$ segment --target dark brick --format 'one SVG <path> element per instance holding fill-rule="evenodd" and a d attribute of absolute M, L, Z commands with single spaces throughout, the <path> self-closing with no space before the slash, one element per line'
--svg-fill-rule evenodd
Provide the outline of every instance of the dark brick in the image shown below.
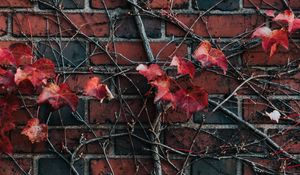
<path fill-rule="evenodd" d="M 116 25 L 116 29 L 115 34 L 117 37 L 124 38 L 140 38 L 140 37 L 134 18 L 134 16 L 123 16 L 117 21 Z M 160 20 L 154 18 L 146 17 L 142 17 L 143 22 L 147 36 L 151 38 L 160 38 L 161 36 L 161 24 Z"/>
<path fill-rule="evenodd" d="M 0 36 L 5 35 L 7 32 L 7 14 L 5 14 L 1 13 L 0 16 Z"/>
<path fill-rule="evenodd" d="M 223 160 L 210 159 L 206 158 L 208 159 L 203 159 L 197 160 L 192 162 L 191 174 L 193 175 L 212 174 L 236 174 L 237 169 L 236 160 L 232 159 L 221 159 Z"/>
<path fill-rule="evenodd" d="M 21 171 L 14 162 L 10 159 L 5 159 L 1 158 L 0 161 L 0 174 L 3 175 L 23 175 L 23 173 Z M 21 167 L 25 170 L 23 171 L 29 172 L 32 167 L 32 160 L 30 159 L 16 159 L 16 160 Z"/>
<path fill-rule="evenodd" d="M 53 6 L 57 8 L 66 9 L 83 9 L 84 7 L 84 0 L 63 0 L 59 1 L 47 0 L 40 0 L 39 3 L 39 8 L 42 9 L 54 9 L 50 6 Z"/>
<path fill-rule="evenodd" d="M 63 65 L 67 67 L 75 67 L 79 65 L 85 65 L 85 61 L 87 57 L 86 50 L 86 43 L 78 41 L 73 41 L 58 43 L 51 42 L 47 42 L 43 41 L 38 43 L 38 53 L 39 57 L 44 57 L 48 58 L 52 60 L 56 63 L 57 66 L 62 67 Z"/>
<path fill-rule="evenodd" d="M 51 111 L 51 108 L 49 108 L 50 106 L 46 104 L 41 106 L 40 109 L 40 114 L 39 112 L 40 117 L 43 121 L 45 124 L 48 120 L 48 125 L 56 125 L 60 126 L 69 125 L 77 125 L 84 124 L 77 119 L 77 118 L 82 117 L 82 120 L 85 120 L 85 103 L 83 100 L 79 100 L 79 103 L 77 107 L 77 113 L 81 116 L 76 115 L 72 112 L 71 108 L 67 107 L 64 107 L 59 110 L 55 111 Z"/>
<path fill-rule="evenodd" d="M 141 93 L 143 95 L 147 93 L 150 89 L 150 85 L 149 85 L 147 80 L 145 77 L 138 74 L 129 74 L 131 75 L 126 75 L 126 77 L 122 75 L 118 76 L 118 83 L 121 94 L 126 95 L 124 94 L 132 95 Z"/>
<path fill-rule="evenodd" d="M 232 10 L 238 10 L 239 8 L 239 0 L 225 0 L 215 7 L 212 9 L 225 10 L 223 11 Z M 194 0 L 194 5 L 196 9 L 203 10 L 207 10 L 214 6 L 219 2 L 221 2 L 218 0 Z"/>
<path fill-rule="evenodd" d="M 205 124 L 233 124 L 235 123 L 232 119 L 222 112 L 223 111 L 218 110 L 213 113 L 209 112 L 212 111 L 215 107 L 216 106 L 209 105 L 208 110 L 201 111 L 196 113 L 193 118 L 195 123 L 202 123 L 203 119 Z M 236 114 L 237 114 L 238 110 L 237 103 L 236 99 L 231 99 L 222 105 Z M 217 101 L 220 103 L 221 103 L 223 99 L 221 99 L 213 98 L 213 100 Z"/>
<path fill-rule="evenodd" d="M 39 168 L 38 169 L 38 174 L 41 175 L 62 175 L 73 174 L 71 171 L 69 164 L 66 163 L 63 159 L 59 158 L 40 158 L 38 164 Z M 82 175 L 84 174 L 84 165 L 83 161 L 79 160 L 81 161 L 77 161 L 74 165 L 79 174 Z"/>
<path fill-rule="evenodd" d="M 126 136 L 122 136 L 124 137 L 119 137 L 115 138 L 115 154 L 120 155 L 130 155 L 134 154 L 143 155 L 147 155 L 151 154 L 150 148 L 151 150 L 151 145 L 146 143 L 131 136 L 132 137 Z M 150 134 L 151 133 L 147 130 L 139 129 L 135 129 L 133 133 L 133 134 L 138 136 L 146 140 L 151 141 Z M 126 130 L 117 130 L 116 134 L 117 133 L 128 133 L 128 131 Z"/>
<path fill-rule="evenodd" d="M 129 8 L 127 1 L 121 0 L 105 0 L 104 3 L 105 1 L 106 8 L 110 9 L 121 8 Z M 105 7 L 103 3 L 102 4 L 102 0 L 90 0 L 91 8 L 100 9 L 105 9 Z"/>

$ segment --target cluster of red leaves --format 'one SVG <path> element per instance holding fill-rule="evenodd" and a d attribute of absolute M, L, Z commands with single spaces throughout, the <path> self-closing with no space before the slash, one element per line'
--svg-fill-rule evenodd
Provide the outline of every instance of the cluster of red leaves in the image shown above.
<path fill-rule="evenodd" d="M 172 103 L 173 108 L 179 108 L 185 111 L 189 116 L 195 112 L 199 111 L 205 108 L 208 104 L 208 94 L 202 87 L 194 86 L 190 87 L 186 89 L 179 87 L 175 79 L 168 76 L 166 72 L 162 70 L 160 66 L 156 64 L 152 64 L 148 66 L 141 63 L 136 69 L 140 74 L 146 77 L 149 83 L 152 87 L 156 88 L 156 94 L 154 100 L 156 102 L 160 100 Z M 193 55 L 196 61 L 199 61 L 203 67 L 217 66 L 221 68 L 225 75 L 227 70 L 227 60 L 224 54 L 221 50 L 213 48 L 208 41 L 203 41 L 195 51 Z M 192 80 L 196 71 L 194 64 L 190 61 L 182 57 L 174 56 L 171 62 L 170 66 L 177 66 L 177 73 L 183 75 L 189 75 Z M 177 88 L 172 88 L 170 84 L 174 84 L 178 86 Z M 176 89 L 173 93 L 171 89 Z"/>
<path fill-rule="evenodd" d="M 14 44 L 7 48 L 0 48 L 0 85 L 5 95 L 4 97 L 0 98 L 0 152 L 9 153 L 13 153 L 13 147 L 7 134 L 11 130 L 15 128 L 13 113 L 20 108 L 18 101 L 18 92 L 29 94 L 29 95 L 35 92 L 39 93 L 37 101 L 38 105 L 46 103 L 50 105 L 53 110 L 57 110 L 65 106 L 69 106 L 74 111 L 76 110 L 78 102 L 78 97 L 70 88 L 66 83 L 59 84 L 54 81 L 56 77 L 55 68 L 55 64 L 50 60 L 46 58 L 41 58 L 34 61 L 34 56 L 32 52 L 32 48 L 24 44 Z M 48 137 L 48 126 L 45 124 L 40 124 L 39 118 L 33 118 L 28 121 L 26 126 L 21 133 L 27 136 L 32 143 L 46 141 Z M 110 99 L 114 97 L 106 85 L 101 83 L 100 79 L 96 77 L 92 77 L 86 85 L 84 94 L 98 99 L 102 101 L 106 98 Z"/>
<path fill-rule="evenodd" d="M 273 30 L 266 26 L 255 29 L 257 30 L 253 33 L 252 37 L 254 37 L 262 39 L 262 46 L 266 53 L 270 51 L 270 57 L 272 57 L 275 53 L 277 51 L 278 45 L 280 45 L 287 49 L 289 48 L 289 42 L 288 38 L 289 34 L 293 33 L 299 29 L 300 29 L 300 19 L 296 18 L 293 12 L 289 10 L 285 10 L 283 13 L 279 13 L 276 17 L 275 15 L 275 11 L 271 10 L 267 10 L 269 11 L 266 11 L 266 15 L 271 17 L 273 18 L 272 20 L 276 22 L 282 23 L 287 26 L 287 28 L 285 27 L 278 29 Z"/>

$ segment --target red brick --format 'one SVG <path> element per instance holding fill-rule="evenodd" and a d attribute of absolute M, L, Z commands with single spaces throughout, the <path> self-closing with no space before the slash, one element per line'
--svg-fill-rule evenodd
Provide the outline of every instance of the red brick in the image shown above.
<path fill-rule="evenodd" d="M 186 122 L 190 120 L 191 116 L 187 115 L 186 111 L 185 111 L 178 109 L 177 110 L 170 108 L 172 109 L 168 109 L 164 115 L 163 114 L 162 121 L 164 123 L 170 124 L 175 123 L 182 123 Z"/>
<path fill-rule="evenodd" d="M 277 8 L 282 9 L 283 7 L 283 3 L 282 1 L 274 0 L 250 0 L 252 1 L 248 0 L 244 0 L 244 7 L 248 8 L 252 8 L 256 7 L 266 9 L 272 9 Z"/>
<path fill-rule="evenodd" d="M 189 4 L 189 0 L 175 0 L 171 1 L 157 0 L 153 0 L 149 2 L 148 2 L 147 6 L 151 8 L 164 8 L 162 9 L 176 8 L 181 9 L 188 8 Z"/>
<path fill-rule="evenodd" d="M 279 48 L 275 55 L 270 58 L 269 56 L 269 52 L 265 52 L 262 48 L 262 46 L 260 45 L 254 48 L 246 50 L 242 56 L 243 60 L 243 65 L 250 65 L 248 66 L 255 65 L 285 65 L 290 62 L 294 60 L 298 59 L 298 56 L 300 53 L 299 49 L 294 45 L 295 44 L 290 43 L 289 50 L 283 49 L 285 48 L 279 47 Z"/>
<path fill-rule="evenodd" d="M 14 162 L 10 159 L 2 159 L 4 158 L 0 159 L 0 174 L 3 175 L 23 175 L 23 173 L 21 171 Z M 16 159 L 16 160 L 21 167 L 27 172 L 28 172 L 33 169 L 32 164 L 32 160 L 30 159 Z"/>
<path fill-rule="evenodd" d="M 123 158 L 125 159 L 109 159 L 109 162 L 114 172 L 114 174 L 118 175 L 133 174 L 143 175 L 147 175 L 151 174 L 152 169 L 153 171 L 152 160 L 150 159 L 138 159 L 136 163 L 133 159 Z M 91 160 L 90 165 L 91 171 L 91 175 L 95 175 L 110 174 L 111 172 L 107 162 L 103 159 L 98 159 L 100 160 Z"/>
<path fill-rule="evenodd" d="M 282 171 L 280 171 L 281 162 L 283 162 L 275 159 L 271 159 L 253 158 L 248 158 L 246 159 L 254 163 L 255 166 L 261 169 L 265 169 L 263 168 L 269 169 L 278 173 Z M 243 166 L 243 175 L 255 175 L 259 173 L 260 172 L 258 169 L 258 172 L 255 172 L 252 167 L 248 164 L 244 163 Z"/>
<path fill-rule="evenodd" d="M 113 49 L 112 45 L 109 45 L 108 50 L 111 52 L 115 50 L 115 52 L 121 54 L 116 56 L 117 57 L 112 59 L 117 63 L 121 65 L 125 65 L 132 64 L 138 62 L 148 62 L 147 57 L 142 44 L 141 42 L 115 42 L 114 44 L 115 48 Z M 176 44 L 175 43 L 169 44 L 171 45 L 166 46 L 167 43 L 168 42 L 153 42 L 151 43 L 150 43 L 154 56 L 158 56 L 159 60 L 171 60 L 170 56 L 176 48 Z M 95 48 L 92 44 L 92 51 L 91 49 L 92 55 L 90 58 L 91 62 L 96 65 L 105 64 L 113 64 L 113 63 L 109 57 L 101 50 L 97 48 L 94 53 L 93 52 Z M 182 44 L 175 53 L 176 55 L 181 56 L 185 56 L 187 53 L 187 44 Z M 113 52 L 111 55 L 114 56 Z M 161 53 L 158 55 L 159 51 Z M 165 46 L 167 47 L 165 49 L 164 46 Z"/>
<path fill-rule="evenodd" d="M 88 36 L 95 36 L 100 37 L 107 36 L 109 32 L 109 28 L 107 18 L 105 14 L 98 13 L 74 14 L 69 13 L 65 15 L 73 22 L 74 26 L 69 22 L 61 16 L 60 16 L 58 21 L 55 15 L 51 14 L 46 14 L 26 13 L 20 14 L 22 13 L 18 13 L 13 16 L 13 34 L 17 36 L 22 36 L 23 34 L 31 36 L 45 36 L 50 35 L 59 36 L 61 28 L 61 36 L 72 36 L 76 34 L 76 27 L 84 34 Z"/>
<path fill-rule="evenodd" d="M 234 37 L 243 33 L 254 29 L 263 23 L 263 18 L 259 16 L 255 15 L 212 15 L 204 17 L 204 21 L 207 21 L 207 28 L 212 37 Z M 197 21 L 192 29 L 194 33 L 200 36 L 205 37 L 209 37 L 209 35 L 204 24 L 201 19 Z M 181 14 L 177 16 L 178 20 L 184 24 L 185 24 L 189 29 L 198 17 L 194 15 Z M 167 30 L 166 34 L 169 36 L 175 35 L 176 36 L 184 36 L 185 32 L 173 24 L 167 23 Z"/>
<path fill-rule="evenodd" d="M 121 0 L 105 0 L 105 4 L 108 9 L 120 8 L 124 8 L 128 7 L 127 1 Z M 95 0 L 90 0 L 91 6 L 92 8 L 99 9 L 105 9 L 105 7 L 102 2 L 103 1 Z"/>
<path fill-rule="evenodd" d="M 99 154 L 103 154 L 103 150 L 99 143 L 102 143 L 102 145 L 105 141 L 107 144 L 107 140 L 102 140 L 98 142 L 95 142 L 91 143 L 86 146 L 87 148 L 87 152 L 91 154 L 91 153 L 96 154 L 96 153 Z M 92 133 L 87 133 L 86 136 L 87 140 L 92 139 L 97 137 L 101 137 L 109 134 L 109 131 L 107 130 L 94 130 L 95 135 Z M 111 152 L 110 148 L 113 148 L 106 145 L 107 146 L 106 149 L 106 153 L 109 154 L 110 150 Z"/>
<path fill-rule="evenodd" d="M 16 129 L 11 132 L 11 142 L 14 148 L 14 153 L 31 153 L 32 151 L 32 146 L 33 146 L 31 142 L 29 141 L 28 137 L 20 133 L 23 131 L 19 129 Z"/>
<path fill-rule="evenodd" d="M 293 9 L 298 9 L 296 10 L 300 9 L 300 1 L 298 0 L 289 0 L 289 6 Z"/>
<path fill-rule="evenodd" d="M 228 93 L 232 91 L 236 88 L 236 81 L 224 76 L 211 72 L 207 71 L 202 71 L 204 72 L 197 73 L 192 81 L 194 85 L 202 87 L 210 94 L 221 94 Z M 183 81 L 179 83 L 182 84 L 184 86 L 186 86 L 189 80 Z M 212 83 L 207 83 L 210 82 Z"/>
<path fill-rule="evenodd" d="M 19 8 L 23 8 L 32 7 L 33 3 L 29 0 L 2 0 L 0 3 L 0 7 L 3 7 L 16 8 L 14 7 Z"/>
<path fill-rule="evenodd" d="M 120 123 L 136 121 L 135 117 L 139 117 L 136 119 L 142 122 L 149 122 L 149 120 L 153 119 L 155 114 L 156 114 L 155 105 L 153 104 L 153 100 L 148 100 L 147 103 L 146 108 L 148 112 L 149 116 L 149 119 L 146 112 L 143 108 L 144 104 L 142 100 L 138 99 L 126 100 L 127 105 L 126 103 L 120 104 L 120 102 L 116 99 L 110 101 L 106 103 L 99 103 L 101 102 L 95 100 L 91 100 L 89 104 L 89 112 L 90 110 L 89 119 L 90 123 L 94 123 L 101 124 L 109 122 L 109 123 L 120 122 L 122 122 Z M 117 121 L 116 118 L 119 114 L 121 116 L 120 117 Z M 135 116 L 132 116 L 130 110 L 134 113 Z M 130 109 L 128 109 L 129 105 Z M 142 112 L 140 111 L 143 110 Z"/>
<path fill-rule="evenodd" d="M 300 138 L 300 134 L 299 129 L 289 129 L 287 132 L 283 131 L 283 133 L 281 133 L 277 130 L 269 130 L 268 133 L 269 135 L 273 135 L 275 136 L 271 137 L 273 141 L 283 148 L 283 150 L 287 151 L 288 153 L 295 154 L 299 154 L 300 152 L 300 144 L 299 140 Z M 273 154 L 277 154 L 276 152 Z M 280 154 L 279 152 L 278 154 Z"/>
<path fill-rule="evenodd" d="M 7 14 L 5 14 L 1 13 L 0 16 L 0 36 L 5 35 L 7 32 Z"/>

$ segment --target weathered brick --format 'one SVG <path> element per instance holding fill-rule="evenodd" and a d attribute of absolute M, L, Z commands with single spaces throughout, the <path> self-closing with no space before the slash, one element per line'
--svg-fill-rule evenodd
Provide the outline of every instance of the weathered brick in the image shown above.
<path fill-rule="evenodd" d="M 209 34 L 213 37 L 234 37 L 244 33 L 248 31 L 248 32 L 254 29 L 264 22 L 263 18 L 259 16 L 255 15 L 209 15 L 202 18 L 207 22 L 207 29 L 205 25 L 201 19 L 195 23 L 195 24 L 192 28 L 193 32 L 198 35 L 204 37 L 209 37 Z M 175 17 L 189 28 L 194 23 L 198 16 L 194 15 L 180 14 Z M 166 30 L 167 36 L 184 36 L 185 32 L 173 24 L 167 23 Z M 207 30 L 209 31 L 208 34 Z"/>
<path fill-rule="evenodd" d="M 150 0 L 152 1 L 147 1 L 149 2 L 145 4 L 145 6 L 156 9 L 162 9 L 160 8 L 167 9 L 171 8 L 174 9 L 184 9 L 188 8 L 189 4 L 189 0 L 176 0 L 170 1 L 154 0 Z"/>
<path fill-rule="evenodd" d="M 262 170 L 272 170 L 272 173 L 279 174 L 281 174 L 280 168 L 283 162 L 275 158 L 264 158 L 266 159 L 260 158 L 247 158 L 247 160 L 253 163 L 257 168 L 252 167 L 251 164 L 244 162 L 243 165 L 243 175 L 254 175 L 263 173 L 260 171 Z M 265 171 L 268 172 L 270 171 Z"/>
<path fill-rule="evenodd" d="M 25 174 L 21 172 L 21 171 L 14 162 L 10 159 L 5 159 L 1 158 L 0 161 L 0 174 L 3 175 L 20 175 Z M 16 159 L 16 160 L 20 166 L 24 169 L 25 172 L 29 172 L 32 167 L 32 160 L 30 159 Z"/>
<path fill-rule="evenodd" d="M 71 171 L 70 165 L 60 158 L 40 158 L 38 162 L 38 174 L 41 175 L 51 175 L 55 174 L 59 175 L 68 174 L 72 174 Z M 79 175 L 83 175 L 84 173 L 84 164 L 82 160 L 80 160 L 76 162 L 75 161 L 74 166 L 75 168 L 79 174 Z"/>
<path fill-rule="evenodd" d="M 127 1 L 121 0 L 108 0 L 104 1 L 105 3 L 106 4 L 104 5 L 101 0 L 100 1 L 98 0 L 90 0 L 90 2 L 91 8 L 100 9 L 105 9 L 105 7 L 106 5 L 106 8 L 110 9 L 121 8 L 128 8 L 128 4 Z"/>
<path fill-rule="evenodd" d="M 285 65 L 288 63 L 297 59 L 300 52 L 296 45 L 292 43 L 290 43 L 289 50 L 282 48 L 281 45 L 275 54 L 275 55 L 270 58 L 269 56 L 269 52 L 265 52 L 262 48 L 262 46 L 260 45 L 256 47 L 251 49 L 247 49 L 243 54 L 242 57 L 243 65 L 247 66 L 247 65 L 251 66 L 256 65 Z"/>
<path fill-rule="evenodd" d="M 141 42 L 114 42 L 114 48 L 111 44 L 108 46 L 108 50 L 112 56 L 114 61 L 120 65 L 127 65 L 132 64 L 138 62 L 148 62 L 146 54 L 143 48 L 143 46 Z M 185 56 L 187 53 L 187 45 L 183 44 L 179 47 L 176 43 L 172 43 L 168 45 L 167 46 L 167 42 L 151 42 L 150 45 L 153 53 L 156 58 L 157 56 L 159 60 L 171 60 L 170 56 L 175 50 L 178 46 L 178 50 L 174 53 L 179 56 Z M 113 64 L 113 63 L 106 53 L 92 45 L 91 48 L 91 55 L 90 59 L 91 63 L 96 65 L 109 64 Z M 119 53 L 115 58 L 112 52 L 116 52 Z M 102 46 L 105 48 L 105 45 Z"/>
<path fill-rule="evenodd" d="M 5 35 L 7 32 L 7 14 L 1 13 L 0 16 L 0 36 Z"/>
<path fill-rule="evenodd" d="M 129 16 L 125 15 L 126 16 L 122 16 L 116 23 L 116 29 L 115 34 L 117 37 L 124 38 L 140 38 L 140 37 L 135 21 L 133 16 Z M 160 38 L 161 36 L 161 21 L 157 19 L 148 17 L 146 16 L 147 17 L 142 17 L 143 23 L 145 27 L 145 31 L 148 37 L 151 38 Z"/>
<path fill-rule="evenodd" d="M 32 7 L 33 4 L 32 1 L 28 0 L 4 0 L 0 2 L 0 7 L 18 8 L 25 8 Z"/>
<path fill-rule="evenodd" d="M 250 0 L 252 1 L 248 0 L 244 0 L 243 5 L 245 6 L 243 7 L 250 8 L 254 8 L 256 7 L 266 9 L 274 9 L 274 7 L 277 8 L 282 9 L 283 7 L 283 3 L 282 1 L 274 0 Z"/>
<path fill-rule="evenodd" d="M 150 159 L 137 159 L 137 161 L 134 161 L 134 159 L 129 159 L 123 158 L 125 159 L 109 159 L 109 162 L 114 172 L 114 174 L 118 175 L 133 174 L 143 175 L 147 175 L 151 174 L 152 168 L 152 160 Z M 98 175 L 111 174 L 111 171 L 109 166 L 106 160 L 104 159 L 95 159 L 90 161 L 90 169 L 91 175 Z"/>
<path fill-rule="evenodd" d="M 95 100 L 91 100 L 89 104 L 89 119 L 90 123 L 97 123 L 97 124 L 120 122 L 122 123 L 127 122 L 137 121 L 138 120 L 142 122 L 149 122 L 149 120 L 153 119 L 155 114 L 156 114 L 155 106 L 151 100 L 147 101 L 146 107 L 147 111 L 147 113 L 144 107 L 143 109 L 144 103 L 142 100 L 138 99 L 134 99 L 126 100 L 126 103 L 122 102 L 122 104 L 120 104 L 119 100 L 115 99 L 105 103 L 99 103 L 101 102 Z M 134 116 L 130 113 L 133 112 Z M 109 109 L 111 110 L 106 110 Z"/>
<path fill-rule="evenodd" d="M 57 8 L 64 9 L 83 9 L 84 7 L 84 0 L 69 0 L 55 1 L 57 2 L 50 0 L 40 0 L 39 3 L 39 8 L 42 9 L 53 9 L 52 6 Z"/>
<path fill-rule="evenodd" d="M 97 154 L 103 154 L 103 147 L 102 148 L 101 144 L 104 145 L 104 141 L 105 142 L 106 154 L 108 154 L 113 150 L 111 150 L 113 147 L 106 143 L 111 143 L 106 141 L 110 140 L 108 139 L 106 140 L 102 140 L 91 143 L 87 145 L 86 144 L 87 151 L 88 153 Z M 92 132 L 86 134 L 86 138 L 87 140 L 92 139 L 97 137 L 101 137 L 109 134 L 109 130 L 103 129 L 99 130 L 99 129 L 95 130 L 94 129 L 94 133 L 90 133 Z"/>
<path fill-rule="evenodd" d="M 93 36 L 102 37 L 107 36 L 109 32 L 109 28 L 107 16 L 101 13 L 89 13 L 81 14 L 71 13 L 65 14 L 69 19 L 72 23 L 67 20 L 61 16 L 59 16 L 59 21 L 56 16 L 52 14 L 25 13 L 16 13 L 13 17 L 13 34 L 16 36 L 21 36 L 25 35 L 34 36 L 49 36 L 47 35 L 54 36 L 72 36 L 77 34 L 76 28 L 85 35 L 89 36 Z"/>
<path fill-rule="evenodd" d="M 37 52 L 39 57 L 43 57 L 51 59 L 58 67 L 76 67 L 82 65 L 82 66 L 86 65 L 87 56 L 86 49 L 86 43 L 84 42 L 76 41 L 60 42 L 62 43 L 54 42 L 48 42 L 44 41 L 38 43 Z"/>
<path fill-rule="evenodd" d="M 118 76 L 118 82 L 119 90 L 121 91 L 120 94 L 126 95 L 124 94 L 131 95 L 136 95 L 141 93 L 143 95 L 147 93 L 150 89 L 150 85 L 148 83 L 147 79 L 143 76 L 139 74 L 128 74 L 125 76 L 122 75 Z"/>
<path fill-rule="evenodd" d="M 16 153 L 30 153 L 32 152 L 33 144 L 29 141 L 28 137 L 20 133 L 23 131 L 20 129 L 14 129 L 11 133 L 11 142 L 13 146 L 15 154 Z"/>
<path fill-rule="evenodd" d="M 206 158 L 208 159 L 202 159 L 194 161 L 192 163 L 191 173 L 194 174 L 236 174 L 237 168 L 237 163 L 235 159 L 224 159 L 220 160 L 212 159 Z"/>
<path fill-rule="evenodd" d="M 287 151 L 288 153 L 295 154 L 299 154 L 300 152 L 300 144 L 299 140 L 300 138 L 300 134 L 299 129 L 288 129 L 287 131 L 283 130 L 283 132 L 281 132 L 278 130 L 270 130 L 269 129 L 268 134 L 274 137 L 271 137 L 273 141 L 283 148 L 283 150 Z M 280 155 L 282 153 L 278 152 L 273 152 L 274 155 L 278 154 Z"/>
<path fill-rule="evenodd" d="M 227 0 L 222 2 L 216 6 L 214 5 L 216 4 L 220 1 L 216 0 L 208 0 L 210 1 L 204 0 L 194 0 L 194 6 L 196 9 L 203 10 L 207 10 L 213 7 L 215 7 L 212 9 L 225 10 L 223 11 L 234 10 L 238 10 L 239 8 L 239 0 Z"/>

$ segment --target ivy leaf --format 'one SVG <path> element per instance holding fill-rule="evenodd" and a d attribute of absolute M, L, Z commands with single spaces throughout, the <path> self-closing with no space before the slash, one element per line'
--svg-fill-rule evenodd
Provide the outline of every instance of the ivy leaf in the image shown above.
<path fill-rule="evenodd" d="M 174 56 L 171 62 L 170 66 L 177 66 L 177 70 L 179 74 L 186 75 L 184 74 L 189 74 L 191 78 L 193 78 L 195 74 L 195 67 L 193 63 L 189 61 L 187 61 L 182 57 L 180 57 Z"/>
<path fill-rule="evenodd" d="M 19 102 L 17 98 L 13 96 L 6 96 L 0 99 L 0 152 L 8 153 L 12 153 L 13 151 L 13 147 L 10 141 L 8 135 L 7 137 L 7 132 L 8 132 L 16 127 L 15 126 L 13 118 L 12 119 L 13 112 L 17 111 L 18 108 L 19 110 Z"/>
<path fill-rule="evenodd" d="M 136 69 L 140 74 L 146 77 L 148 81 L 150 81 L 154 80 L 158 77 L 165 76 L 165 72 L 161 69 L 159 65 L 155 64 L 152 64 L 149 66 L 142 64 L 140 64 Z"/>
<path fill-rule="evenodd" d="M 273 21 L 277 21 L 287 23 L 288 25 L 288 31 L 291 33 L 295 32 L 296 30 L 300 29 L 300 19 L 296 18 L 295 17 L 295 16 L 293 12 L 289 10 L 285 10 L 284 12 L 279 14 L 274 18 L 273 17 Z"/>
<path fill-rule="evenodd" d="M 105 98 L 109 99 L 109 100 L 114 98 L 111 92 L 106 84 L 102 84 L 100 79 L 97 77 L 92 77 L 87 83 L 84 89 L 84 94 L 88 96 L 94 97 L 101 101 L 102 102 Z"/>
<path fill-rule="evenodd" d="M 151 82 L 151 85 L 157 88 L 157 91 L 155 97 L 154 102 L 156 102 L 161 99 L 164 100 L 170 100 L 171 96 L 170 89 L 170 79 L 168 77 L 164 76 L 165 77 L 158 78 L 155 80 Z"/>
<path fill-rule="evenodd" d="M 43 58 L 36 61 L 36 62 L 30 65 L 26 65 L 22 67 L 24 68 L 18 68 L 16 73 L 15 76 L 15 82 L 18 86 L 22 81 L 29 80 L 35 88 L 43 84 L 46 84 L 47 80 L 47 79 L 56 77 L 55 76 L 55 67 L 54 63 L 50 60 L 45 58 Z"/>
<path fill-rule="evenodd" d="M 286 49 L 288 49 L 289 42 L 288 39 L 288 34 L 286 30 L 282 29 L 278 30 L 273 30 L 273 32 L 270 28 L 266 27 L 263 27 L 256 29 L 252 36 L 253 37 L 261 38 L 262 40 L 262 46 L 266 53 L 267 52 L 270 50 L 270 57 L 272 57 L 275 53 L 277 50 L 278 45 L 280 45 L 284 47 Z"/>
<path fill-rule="evenodd" d="M 7 66 L 9 65 L 14 66 L 16 65 L 16 61 L 12 53 L 9 49 L 5 48 L 0 48 L 0 65 L 3 65 Z"/>
<path fill-rule="evenodd" d="M 274 110 L 274 111 L 270 113 L 266 112 L 266 115 L 272 120 L 276 121 L 278 123 L 281 116 L 281 114 L 276 110 Z"/>
<path fill-rule="evenodd" d="M 5 70 L 1 68 L 0 69 L 0 86 L 8 92 L 14 91 L 13 90 L 17 87 L 16 86 L 14 79 L 14 73 L 10 70 Z"/>
<path fill-rule="evenodd" d="M 78 98 L 76 94 L 71 91 L 68 85 L 64 83 L 59 85 L 53 83 L 49 83 L 46 87 L 44 87 L 41 93 L 38 98 L 37 102 L 40 104 L 45 103 L 49 103 L 52 107 L 55 111 L 56 110 L 66 105 L 70 106 L 73 111 L 76 111 L 76 109 L 78 102 Z"/>
<path fill-rule="evenodd" d="M 40 124 L 40 122 L 38 118 L 31 118 L 27 123 L 26 127 L 22 130 L 21 134 L 26 135 L 32 143 L 40 142 L 45 141 L 47 140 L 48 136 L 48 126 L 45 124 Z"/>
<path fill-rule="evenodd" d="M 25 44 L 21 43 L 18 43 L 10 45 L 9 49 L 13 55 L 15 60 L 16 60 L 16 65 L 18 66 L 22 65 L 31 64 L 33 60 L 34 57 L 32 53 L 32 48 Z"/>
<path fill-rule="evenodd" d="M 223 70 L 224 74 L 226 74 L 227 68 L 227 61 L 226 57 L 222 51 L 218 49 L 212 48 L 211 44 L 207 41 L 203 41 L 194 52 L 193 55 L 193 57 L 201 63 L 203 67 L 209 67 L 214 65 L 219 67 Z"/>
<path fill-rule="evenodd" d="M 174 107 L 177 107 L 182 109 L 186 111 L 188 115 L 201 110 L 205 108 L 208 104 L 208 95 L 207 91 L 200 87 L 196 86 L 193 87 L 193 88 L 189 90 L 185 89 L 181 89 L 174 93 L 173 100 L 172 102 Z"/>

